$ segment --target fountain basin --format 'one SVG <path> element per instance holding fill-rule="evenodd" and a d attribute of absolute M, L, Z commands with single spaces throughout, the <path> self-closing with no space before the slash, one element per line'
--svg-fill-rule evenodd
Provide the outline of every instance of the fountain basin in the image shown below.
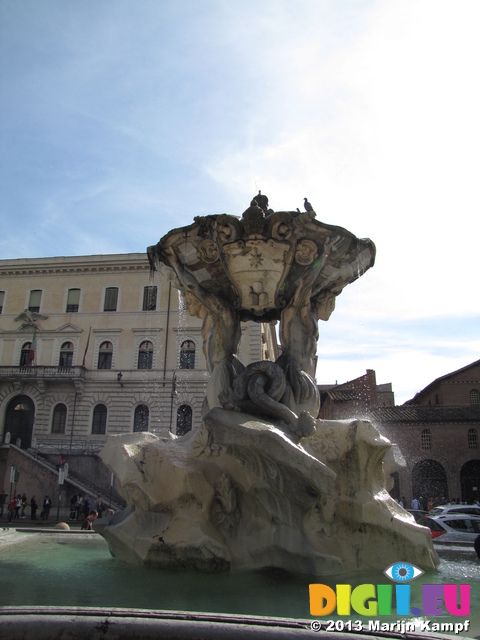
<path fill-rule="evenodd" d="M 319 581 L 316 577 L 280 571 L 266 571 L 214 574 L 175 570 L 158 570 L 138 565 L 126 565 L 110 555 L 107 544 L 98 534 L 42 533 L 35 535 L 12 533 L 0 535 L 0 622 L 3 638 L 33 637 L 37 640 L 60 638 L 194 637 L 233 638 L 293 637 L 308 634 L 311 621 L 316 619 L 309 613 L 308 585 Z M 421 584 L 470 583 L 472 608 L 468 637 L 472 638 L 480 633 L 480 615 L 474 604 L 480 600 L 480 567 L 472 548 L 471 557 L 451 555 L 442 559 L 437 571 L 427 573 L 412 582 L 411 607 L 421 606 Z M 388 582 L 381 571 L 361 571 L 342 575 L 340 582 L 354 586 L 365 583 L 379 584 Z M 325 631 L 320 635 L 326 638 L 355 638 L 357 634 Z M 321 580 L 333 588 L 339 580 L 335 575 Z M 358 615 L 349 617 L 329 615 L 328 620 L 356 620 Z M 448 615 L 430 620 L 443 621 L 464 621 Z M 382 622 L 395 622 L 398 616 L 382 616 Z M 414 620 L 420 625 L 424 617 L 402 617 L 406 621 Z M 362 623 L 367 627 L 369 619 L 362 617 Z M 415 633 L 404 637 L 419 637 Z"/>

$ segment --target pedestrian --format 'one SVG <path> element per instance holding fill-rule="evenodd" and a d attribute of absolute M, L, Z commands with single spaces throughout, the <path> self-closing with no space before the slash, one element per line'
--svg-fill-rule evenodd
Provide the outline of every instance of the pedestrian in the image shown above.
<path fill-rule="evenodd" d="M 11 522 L 13 518 L 15 512 L 15 508 L 17 499 L 16 500 L 16 495 L 14 494 L 9 503 L 8 508 L 8 521 Z"/>
<path fill-rule="evenodd" d="M 411 503 L 411 509 L 414 510 L 419 510 L 420 508 L 420 504 L 419 500 L 415 497 L 414 497 Z"/>
<path fill-rule="evenodd" d="M 37 496 L 33 495 L 30 501 L 31 515 L 31 520 L 36 520 L 37 518 L 36 513 L 38 506 L 36 501 L 36 497 Z"/>
<path fill-rule="evenodd" d="M 20 516 L 23 520 L 24 519 L 26 518 L 25 513 L 25 508 L 26 508 L 28 504 L 27 501 L 27 497 L 25 493 L 23 493 L 21 499 L 21 511 Z"/>
<path fill-rule="evenodd" d="M 47 494 L 43 502 L 43 508 L 41 514 L 41 519 L 44 520 L 48 520 L 49 514 L 52 504 L 51 500 Z"/>
<path fill-rule="evenodd" d="M 83 495 L 79 494 L 75 505 L 76 515 L 77 522 L 80 518 L 80 512 L 82 511 L 83 507 Z"/>
<path fill-rule="evenodd" d="M 16 500 L 13 519 L 19 519 L 19 515 L 22 504 L 21 498 L 19 495 L 16 499 Z"/>
<path fill-rule="evenodd" d="M 98 497 L 97 501 L 96 502 L 95 507 L 98 513 L 98 517 L 101 518 L 102 518 L 103 514 L 104 509 L 105 511 L 106 506 L 101 497 Z"/>
<path fill-rule="evenodd" d="M 480 535 L 476 537 L 474 541 L 474 547 L 475 551 L 477 554 L 477 558 L 479 558 L 480 560 Z"/>
<path fill-rule="evenodd" d="M 76 515 L 77 517 L 76 505 L 78 497 L 76 494 L 70 499 L 70 520 L 76 521 Z"/>
<path fill-rule="evenodd" d="M 92 504 L 91 499 L 87 496 L 85 496 L 83 506 L 83 510 L 85 518 L 87 518 L 89 515 L 90 511 L 92 508 Z"/>
<path fill-rule="evenodd" d="M 4 507 L 5 505 L 7 494 L 3 488 L 2 491 L 0 493 L 0 518 L 3 518 Z"/>
<path fill-rule="evenodd" d="M 88 515 L 83 522 L 81 526 L 81 530 L 92 530 L 92 524 L 96 519 L 98 516 L 97 510 L 91 509 Z"/>

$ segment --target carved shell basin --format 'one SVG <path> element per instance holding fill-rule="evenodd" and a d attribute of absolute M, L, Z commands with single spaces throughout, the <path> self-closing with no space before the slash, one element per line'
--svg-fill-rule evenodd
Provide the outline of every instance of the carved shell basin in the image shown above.
<path fill-rule="evenodd" d="M 233 302 L 242 320 L 268 321 L 280 318 L 281 311 L 294 295 L 300 281 L 313 269 L 317 272 L 312 284 L 311 301 L 328 293 L 337 296 L 347 284 L 351 283 L 373 266 L 375 257 L 375 246 L 370 239 L 359 239 L 345 229 L 317 221 L 312 213 L 269 211 L 266 216 L 259 207 L 251 206 L 240 218 L 226 214 L 196 217 L 192 225 L 171 230 L 158 243 L 147 250 L 152 267 L 159 264 L 162 271 L 173 278 L 181 288 L 165 257 L 165 249 L 173 248 L 182 266 L 209 292 Z"/>

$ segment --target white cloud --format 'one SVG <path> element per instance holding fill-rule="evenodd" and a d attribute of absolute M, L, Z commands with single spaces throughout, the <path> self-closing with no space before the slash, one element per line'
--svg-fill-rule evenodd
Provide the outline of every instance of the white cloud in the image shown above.
<path fill-rule="evenodd" d="M 480 304 L 475 294 L 478 269 L 479 204 L 480 90 L 477 80 L 480 42 L 477 36 L 480 8 L 478 0 L 390 0 L 349 2 L 255 0 L 163 3 L 122 1 L 102 5 L 88 0 L 74 6 L 52 0 L 47 11 L 28 1 L 1 5 L 0 38 L 2 74 L 2 183 L 0 208 L 4 220 L 0 251 L 6 257 L 141 251 L 173 227 L 188 225 L 195 214 L 227 212 L 240 215 L 259 188 L 268 195 L 275 210 L 297 209 L 306 195 L 316 208 L 318 220 L 347 228 L 360 237 L 370 237 L 378 247 L 375 267 L 341 294 L 327 328 L 320 324 L 321 371 L 340 381 L 361 375 L 366 368 L 376 368 L 379 381 L 392 381 L 404 399 L 441 374 L 478 359 L 478 341 L 470 330 L 467 343 L 451 324 L 452 344 L 435 327 L 428 337 L 407 320 L 480 316 Z"/>
<path fill-rule="evenodd" d="M 362 297 L 373 316 L 420 317 L 446 313 L 480 313 L 478 297 L 471 295 L 473 274 L 477 271 L 477 240 L 480 230 L 478 176 L 480 172 L 480 87 L 475 80 L 480 49 L 475 26 L 480 13 L 478 2 L 464 2 L 459 11 L 448 2 L 377 3 L 367 15 L 362 31 L 326 58 L 320 48 L 309 47 L 311 55 L 303 57 L 306 47 L 291 45 L 292 56 L 298 55 L 297 76 L 289 79 L 289 88 L 299 100 L 295 111 L 289 98 L 286 110 L 292 121 L 284 120 L 283 104 L 273 105 L 268 140 L 264 142 L 258 130 L 244 147 L 212 159 L 206 168 L 210 176 L 239 194 L 254 192 L 259 174 L 261 191 L 269 195 L 274 208 L 297 208 L 306 194 L 316 207 L 318 220 L 346 227 L 361 237 L 369 236 L 377 245 L 377 264 L 367 283 L 355 283 L 354 304 Z"/>

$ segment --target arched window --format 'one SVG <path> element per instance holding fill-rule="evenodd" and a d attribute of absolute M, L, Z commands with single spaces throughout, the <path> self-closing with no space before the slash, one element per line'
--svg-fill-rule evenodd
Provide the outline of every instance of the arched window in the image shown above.
<path fill-rule="evenodd" d="M 73 356 L 74 346 L 72 342 L 66 342 L 61 345 L 59 363 L 59 367 L 71 367 L 73 363 Z"/>
<path fill-rule="evenodd" d="M 140 344 L 138 356 L 138 369 L 152 369 L 153 359 L 153 344 L 149 341 L 145 341 Z"/>
<path fill-rule="evenodd" d="M 65 433 L 67 413 L 67 408 L 65 404 L 60 403 L 55 406 L 53 414 L 52 425 L 52 433 L 64 434 Z"/>
<path fill-rule="evenodd" d="M 195 343 L 191 340 L 187 340 L 182 343 L 181 347 L 180 356 L 180 369 L 195 369 Z"/>
<path fill-rule="evenodd" d="M 32 365 L 34 360 L 34 351 L 32 347 L 32 342 L 26 342 L 22 347 L 21 351 L 20 362 L 20 366 L 23 367 Z"/>
<path fill-rule="evenodd" d="M 92 427 L 92 434 L 97 434 L 102 435 L 106 433 L 107 413 L 107 408 L 104 404 L 100 404 L 95 407 L 93 414 Z"/>
<path fill-rule="evenodd" d="M 111 369 L 112 365 L 113 346 L 111 342 L 106 341 L 101 344 L 99 349 L 98 364 L 97 369 Z"/>
<path fill-rule="evenodd" d="M 432 442 L 431 433 L 430 429 L 424 429 L 421 433 L 421 446 L 422 450 L 428 450 L 432 448 Z"/>
<path fill-rule="evenodd" d="M 134 417 L 134 429 L 133 427 L 134 432 L 139 432 L 148 431 L 149 415 L 149 408 L 145 405 L 140 405 L 136 407 Z"/>
<path fill-rule="evenodd" d="M 480 405 L 480 394 L 478 390 L 474 389 L 470 391 L 470 403 L 471 407 L 479 407 Z"/>
<path fill-rule="evenodd" d="M 478 447 L 478 437 L 477 430 L 473 428 L 468 430 L 467 438 L 468 440 L 468 448 L 471 449 L 477 449 Z"/>
<path fill-rule="evenodd" d="M 176 435 L 180 436 L 184 435 L 192 429 L 192 408 L 188 405 L 182 405 L 178 408 L 177 412 Z"/>

